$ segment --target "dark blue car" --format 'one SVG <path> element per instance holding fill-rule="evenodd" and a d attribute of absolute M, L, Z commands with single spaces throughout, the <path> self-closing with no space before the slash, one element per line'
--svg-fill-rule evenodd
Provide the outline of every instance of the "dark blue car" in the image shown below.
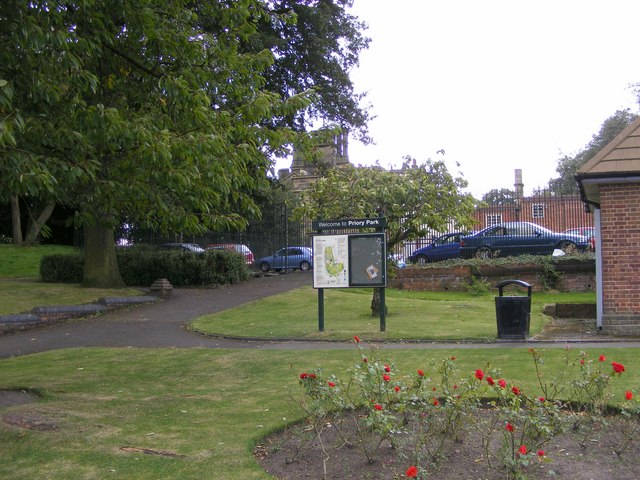
<path fill-rule="evenodd" d="M 508 222 L 489 227 L 474 234 L 461 238 L 460 248 L 461 258 L 477 258 L 484 259 L 527 254 L 536 255 L 552 255 L 556 250 L 564 254 L 588 251 L 588 237 L 574 234 L 553 232 L 545 228 L 530 222 Z"/>
<path fill-rule="evenodd" d="M 460 257 L 460 237 L 468 233 L 460 232 L 448 233 L 436 238 L 433 242 L 426 246 L 415 250 L 409 257 L 409 263 L 424 264 L 431 262 L 441 261 Z"/>

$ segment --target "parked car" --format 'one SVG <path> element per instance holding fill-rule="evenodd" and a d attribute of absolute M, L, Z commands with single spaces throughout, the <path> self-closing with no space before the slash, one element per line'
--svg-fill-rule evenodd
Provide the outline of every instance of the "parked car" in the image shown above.
<path fill-rule="evenodd" d="M 262 272 L 267 272 L 270 270 L 295 269 L 299 269 L 305 271 L 313 267 L 313 260 L 312 249 L 307 247 L 293 246 L 295 247 L 285 247 L 278 250 L 272 255 L 260 258 L 256 263 Z"/>
<path fill-rule="evenodd" d="M 241 254 L 245 257 L 246 264 L 250 266 L 253 265 L 254 260 L 254 256 L 253 252 L 249 248 L 249 247 L 243 244 L 211 244 L 207 245 L 206 250 L 215 249 L 220 250 L 222 249 L 230 251 L 234 251 Z"/>
<path fill-rule="evenodd" d="M 589 241 L 589 247 L 591 251 L 595 251 L 595 227 L 578 227 L 576 228 L 571 228 L 564 231 L 564 233 L 582 235 L 587 237 Z"/>
<path fill-rule="evenodd" d="M 167 243 L 160 246 L 161 249 L 166 250 L 179 250 L 186 251 L 194 253 L 204 253 L 205 250 L 200 246 L 196 244 L 192 243 Z"/>
<path fill-rule="evenodd" d="M 587 251 L 589 245 L 587 237 L 580 235 L 553 232 L 541 226 L 528 222 L 508 222 L 489 227 L 471 235 L 460 237 L 460 252 L 462 258 L 479 258 L 483 259 L 526 254 L 539 255 L 552 255 L 557 248 L 565 254 Z"/>
<path fill-rule="evenodd" d="M 460 240 L 461 236 L 467 235 L 469 232 L 456 232 L 442 235 L 436 238 L 428 245 L 415 250 L 409 257 L 409 263 L 420 264 L 425 264 L 431 262 L 441 261 L 460 257 Z"/>

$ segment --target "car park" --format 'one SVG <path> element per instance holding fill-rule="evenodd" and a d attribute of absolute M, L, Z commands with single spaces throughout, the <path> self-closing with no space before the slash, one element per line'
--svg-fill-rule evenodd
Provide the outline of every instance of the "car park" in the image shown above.
<path fill-rule="evenodd" d="M 257 260 L 256 264 L 261 271 L 266 272 L 273 270 L 291 270 L 298 269 L 305 271 L 313 268 L 313 256 L 311 248 L 299 246 L 290 246 L 281 248 L 272 255 L 263 257 Z"/>
<path fill-rule="evenodd" d="M 167 243 L 160 246 L 161 249 L 166 250 L 180 250 L 188 252 L 197 253 L 203 253 L 206 251 L 202 247 L 194 243 Z"/>
<path fill-rule="evenodd" d="M 460 240 L 461 236 L 467 235 L 469 232 L 455 232 L 442 235 L 436 238 L 428 245 L 415 250 L 408 258 L 410 263 L 415 264 L 425 264 L 431 262 L 441 261 L 460 257 Z"/>
<path fill-rule="evenodd" d="M 482 259 L 529 254 L 534 255 L 552 255 L 556 249 L 568 254 L 587 251 L 589 247 L 587 236 L 553 232 L 536 224 L 528 222 L 508 222 L 489 227 L 471 235 L 460 237 L 460 252 L 462 258 L 478 258 Z"/>
<path fill-rule="evenodd" d="M 207 245 L 206 250 L 222 250 L 233 251 L 241 254 L 245 257 L 245 261 L 247 265 L 251 266 L 254 262 L 254 254 L 247 245 L 241 244 L 237 244 L 226 243 L 222 244 L 211 244 Z"/>

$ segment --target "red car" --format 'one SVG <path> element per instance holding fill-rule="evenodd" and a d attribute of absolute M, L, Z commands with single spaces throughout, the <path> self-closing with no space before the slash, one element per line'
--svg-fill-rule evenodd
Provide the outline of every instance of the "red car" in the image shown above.
<path fill-rule="evenodd" d="M 254 264 L 254 255 L 247 245 L 239 244 L 210 244 L 205 248 L 210 249 L 222 249 L 230 251 L 234 251 L 241 254 L 245 256 L 246 264 L 250 266 Z"/>
<path fill-rule="evenodd" d="M 595 227 L 578 227 L 565 230 L 564 233 L 571 234 L 575 234 L 585 236 L 588 238 L 589 244 L 589 248 L 591 251 L 595 251 Z"/>

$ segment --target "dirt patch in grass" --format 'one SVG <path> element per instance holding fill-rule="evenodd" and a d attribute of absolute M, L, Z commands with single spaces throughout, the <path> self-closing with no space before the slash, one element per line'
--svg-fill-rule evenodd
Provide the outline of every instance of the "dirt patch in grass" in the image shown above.
<path fill-rule="evenodd" d="M 257 460 L 267 472 L 279 479 L 394 479 L 407 478 L 405 471 L 412 465 L 410 439 L 403 437 L 404 448 L 394 448 L 385 440 L 376 451 L 371 462 L 355 447 L 344 440 L 356 438 L 355 423 L 338 418 L 326 422 L 320 438 L 302 426 L 293 427 L 265 438 L 254 450 Z M 544 449 L 544 457 L 533 454 L 522 478 L 537 479 L 557 478 L 577 480 L 607 480 L 640 478 L 640 441 L 630 429 L 634 427 L 619 417 L 609 417 L 604 420 L 574 428 L 555 436 L 545 444 L 535 448 Z M 434 464 L 426 465 L 426 461 L 420 465 L 427 473 L 420 478 L 447 480 L 457 479 L 492 480 L 512 478 L 494 457 L 491 461 L 492 467 L 487 464 L 486 450 L 482 447 L 487 428 L 466 428 L 460 442 L 445 438 L 444 448 Z M 492 436 L 490 451 L 496 452 L 502 441 L 502 432 L 497 432 Z"/>

